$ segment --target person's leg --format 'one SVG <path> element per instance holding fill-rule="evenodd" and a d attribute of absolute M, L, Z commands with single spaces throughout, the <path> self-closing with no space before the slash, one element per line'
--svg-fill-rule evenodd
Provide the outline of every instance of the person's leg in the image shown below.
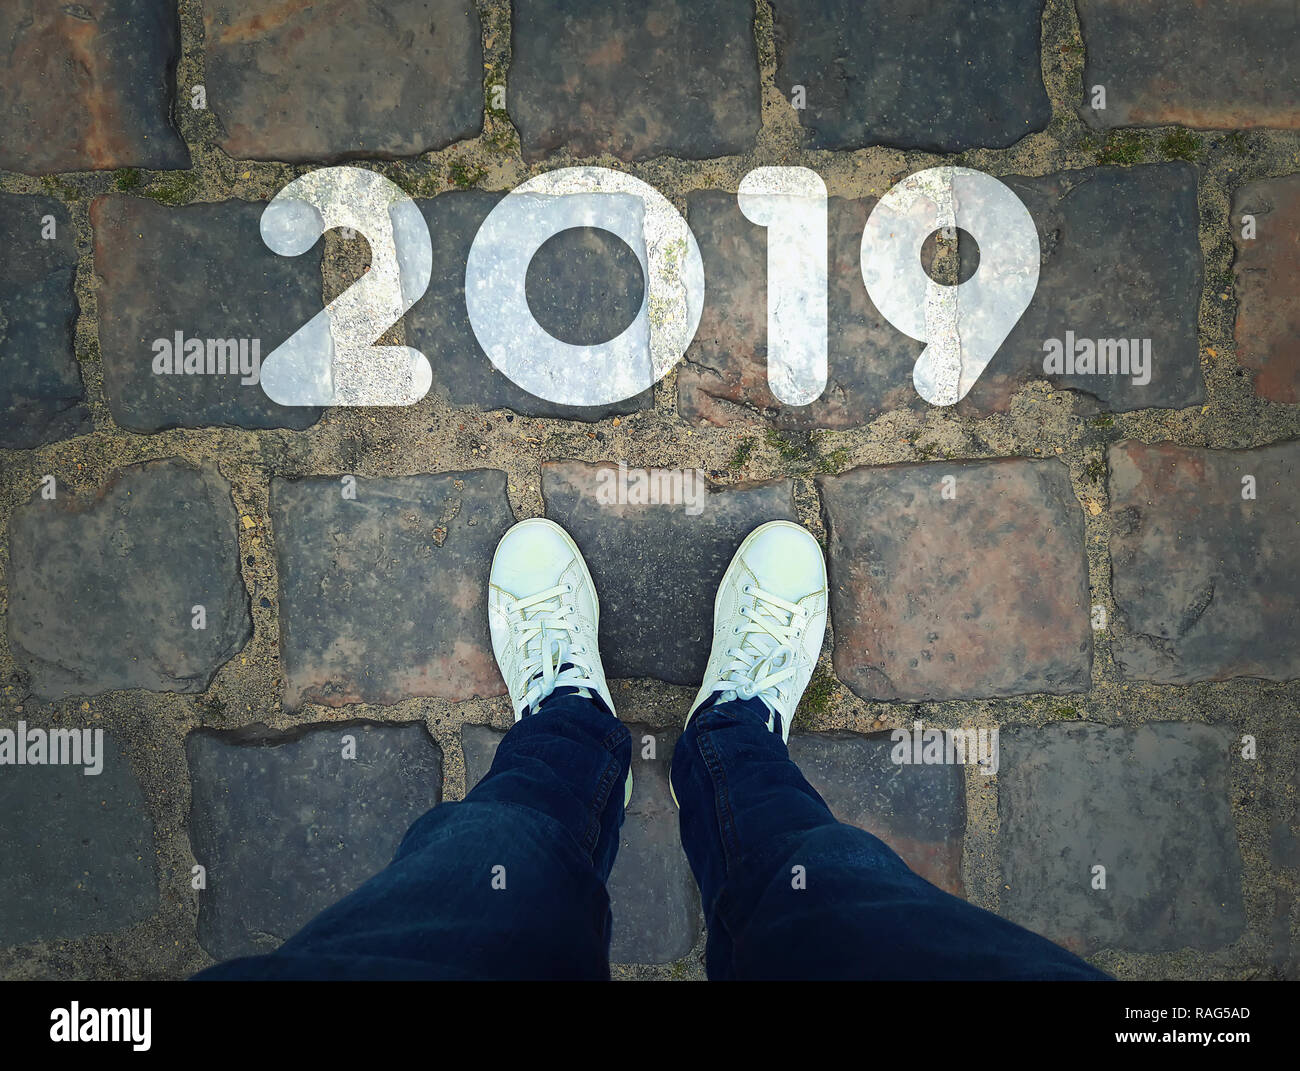
<path fill-rule="evenodd" d="M 722 703 L 693 716 L 672 759 L 672 780 L 679 803 L 682 842 L 700 887 L 708 929 L 707 965 L 710 978 L 1038 979 L 1103 978 L 1104 974 L 1052 942 L 937 888 L 910 870 L 897 854 L 875 836 L 839 822 L 792 761 L 780 734 L 767 728 L 769 710 L 757 699 Z"/>
<path fill-rule="evenodd" d="M 594 700 L 568 694 L 552 696 L 505 734 L 489 772 L 462 802 L 439 804 L 412 825 L 390 865 L 343 900 L 323 912 L 271 954 L 223 963 L 197 976 L 202 979 L 298 978 L 607 978 L 611 918 L 605 884 L 617 850 L 631 746 L 628 730 Z"/>
<path fill-rule="evenodd" d="M 223 963 L 198 974 L 199 979 L 337 978 L 608 978 L 611 919 L 605 884 L 614 861 L 630 780 L 631 735 L 616 717 L 596 651 L 598 602 L 578 549 L 556 525 L 529 520 L 507 532 L 494 559 L 489 597 L 494 649 L 510 690 L 517 721 L 501 742 L 490 771 L 462 802 L 438 805 L 411 826 L 389 867 L 315 919 L 273 953 Z"/>
<path fill-rule="evenodd" d="M 716 605 L 715 642 L 708 673 L 673 758 L 670 781 L 679 804 L 682 842 L 701 892 L 708 930 L 707 967 L 710 978 L 1061 979 L 1105 978 L 1101 972 L 1043 938 L 946 893 L 917 876 L 878 837 L 838 822 L 789 757 L 786 742 L 790 719 L 811 674 L 824 631 L 826 585 L 820 549 L 811 535 L 791 524 L 760 527 L 743 545 L 723 582 Z"/>

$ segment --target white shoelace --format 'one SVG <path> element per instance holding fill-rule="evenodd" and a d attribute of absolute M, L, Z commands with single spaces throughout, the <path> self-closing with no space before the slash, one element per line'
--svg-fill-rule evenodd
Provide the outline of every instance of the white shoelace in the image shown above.
<path fill-rule="evenodd" d="M 574 625 L 568 618 L 577 611 L 567 600 L 573 593 L 572 585 L 562 584 L 509 603 L 505 609 L 515 628 L 515 647 L 521 654 L 519 685 L 524 688 L 523 703 L 533 712 L 538 702 L 551 694 L 557 686 L 566 685 L 594 691 L 599 687 L 592 675 L 585 648 L 575 642 Z"/>
<path fill-rule="evenodd" d="M 753 607 L 742 605 L 738 612 L 747 619 L 745 625 L 733 627 L 733 634 L 739 636 L 739 641 L 723 653 L 731 660 L 708 686 L 710 692 L 722 691 L 722 700 L 760 698 L 776 713 L 788 699 L 783 684 L 793 678 L 797 669 L 796 644 L 809 620 L 803 608 L 747 583 L 742 588 L 742 594 L 753 598 Z"/>

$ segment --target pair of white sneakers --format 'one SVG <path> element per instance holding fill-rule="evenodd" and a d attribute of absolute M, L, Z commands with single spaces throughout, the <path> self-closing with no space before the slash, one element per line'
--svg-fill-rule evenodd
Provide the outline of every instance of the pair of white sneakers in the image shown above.
<path fill-rule="evenodd" d="M 759 698 L 769 710 L 768 728 L 786 739 L 796 707 L 810 679 L 822 645 L 827 617 L 827 576 L 820 545 L 806 528 L 784 520 L 761 525 L 746 537 L 726 571 L 715 598 L 713 643 L 705 675 L 687 718 L 718 692 L 722 700 Z M 587 697 L 598 695 L 612 713 L 615 709 L 598 651 L 599 600 L 592 579 L 577 545 L 563 528 L 547 519 L 535 518 L 515 524 L 500 541 L 491 566 L 488 597 L 489 621 L 494 654 L 509 690 L 517 722 L 560 686 L 571 686 Z M 625 803 L 633 785 L 629 773 Z"/>

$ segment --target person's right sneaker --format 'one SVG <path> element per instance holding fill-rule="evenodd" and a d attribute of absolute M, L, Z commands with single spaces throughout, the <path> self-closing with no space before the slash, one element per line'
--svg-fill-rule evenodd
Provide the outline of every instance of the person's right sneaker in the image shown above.
<path fill-rule="evenodd" d="M 715 599 L 714 639 L 704 679 L 686 723 L 704 706 L 736 699 L 760 698 L 769 710 L 768 728 L 787 741 L 793 714 L 811 678 L 821 648 L 826 626 L 828 589 L 825 563 L 820 546 L 808 529 L 788 521 L 772 521 L 758 527 L 745 538 L 724 575 Z"/>

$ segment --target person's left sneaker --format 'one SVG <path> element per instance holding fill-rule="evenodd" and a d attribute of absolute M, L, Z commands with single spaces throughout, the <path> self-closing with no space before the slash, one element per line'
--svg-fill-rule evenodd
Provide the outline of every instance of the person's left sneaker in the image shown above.
<path fill-rule="evenodd" d="M 599 601 L 590 573 L 576 544 L 564 529 L 546 518 L 533 518 L 515 524 L 500 540 L 491 565 L 488 592 L 489 625 L 494 655 L 510 693 L 516 722 L 531 713 L 559 687 L 571 688 L 587 699 L 598 696 L 612 715 L 617 716 L 598 652 Z M 625 793 L 625 805 L 630 799 L 633 779 L 629 770 Z"/>

